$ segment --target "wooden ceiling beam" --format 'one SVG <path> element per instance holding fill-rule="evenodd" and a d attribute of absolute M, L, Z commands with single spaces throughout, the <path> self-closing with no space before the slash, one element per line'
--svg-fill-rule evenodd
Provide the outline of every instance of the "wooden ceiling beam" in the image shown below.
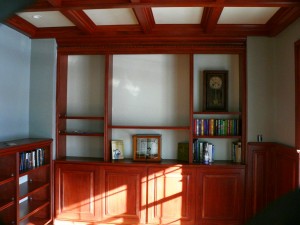
<path fill-rule="evenodd" d="M 201 1 L 197 0 L 187 0 L 183 1 L 165 0 L 164 1 L 158 0 L 150 0 L 144 1 L 132 0 L 131 2 L 126 0 L 87 0 L 83 1 L 75 0 L 71 1 L 51 0 L 46 0 L 42 1 L 40 0 L 26 9 L 25 11 L 40 11 L 63 10 L 61 9 L 70 10 L 97 9 L 104 8 L 130 8 L 165 7 L 191 7 L 195 6 L 202 7 L 227 7 L 232 6 L 239 7 L 237 6 L 244 7 L 300 7 L 300 1 L 296 0 L 233 0 L 217 1 L 205 0 Z"/>
<path fill-rule="evenodd" d="M 154 27 L 155 23 L 153 15 L 151 8 L 135 8 L 133 9 L 138 21 L 142 28 L 144 32 L 145 33 L 149 33 L 152 29 Z"/>
<path fill-rule="evenodd" d="M 31 38 L 35 37 L 36 33 L 38 29 L 30 23 L 25 20 L 22 18 L 16 15 L 15 16 L 8 18 L 4 23 L 8 26 Z"/>
<path fill-rule="evenodd" d="M 90 34 L 91 34 L 96 31 L 96 26 L 92 20 L 81 10 L 62 10 L 61 13 L 74 23 L 77 27 L 85 33 Z"/>
<path fill-rule="evenodd" d="M 96 30 L 91 34 L 83 34 L 79 29 L 75 27 L 53 28 L 41 28 L 37 30 L 33 38 L 54 38 L 58 39 L 69 38 L 71 42 L 72 38 L 90 39 L 88 42 L 93 42 L 101 37 L 109 42 L 113 40 L 118 40 L 121 42 L 126 39 L 132 40 L 137 39 L 142 40 L 162 38 L 163 39 L 174 38 L 199 37 L 197 38 L 204 37 L 245 37 L 249 35 L 262 36 L 266 36 L 269 34 L 265 29 L 265 25 L 217 25 L 214 30 L 210 33 L 205 33 L 201 27 L 199 30 L 199 25 L 157 25 L 147 34 L 144 33 L 142 29 L 138 25 L 132 26 L 133 25 L 125 26 L 105 26 L 105 29 L 101 26 L 97 26 Z"/>
<path fill-rule="evenodd" d="M 203 14 L 202 20 L 201 22 L 201 26 L 202 26 L 205 33 L 210 33 L 214 30 L 217 25 L 219 19 L 223 10 L 223 8 L 221 7 L 217 7 L 215 8 L 205 8 Z"/>
<path fill-rule="evenodd" d="M 62 2 L 61 0 L 47 0 L 52 6 L 56 7 L 60 7 Z"/>
<path fill-rule="evenodd" d="M 300 17 L 300 7 L 289 7 L 287 8 L 283 8 L 279 9 L 271 19 L 267 22 L 266 26 L 269 31 L 269 36 L 275 36 L 285 29 L 288 26 Z"/>

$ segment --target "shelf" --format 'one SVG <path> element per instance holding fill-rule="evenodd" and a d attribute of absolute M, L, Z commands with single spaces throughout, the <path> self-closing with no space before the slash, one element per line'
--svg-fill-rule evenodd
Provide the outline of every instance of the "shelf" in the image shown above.
<path fill-rule="evenodd" d="M 74 131 L 61 131 L 60 130 L 59 135 L 72 136 L 101 136 L 99 137 L 104 136 L 104 133 L 92 133 L 88 132 Z"/>
<path fill-rule="evenodd" d="M 63 115 L 59 115 L 59 119 L 71 119 L 86 120 L 104 120 L 104 117 L 90 116 L 71 116 Z"/>
<path fill-rule="evenodd" d="M 50 202 L 48 201 L 39 201 L 35 200 L 33 201 L 27 200 L 23 202 L 20 205 L 19 219 L 22 220 L 29 218 L 31 216 L 49 205 L 50 205 Z"/>
<path fill-rule="evenodd" d="M 36 224 L 49 224 L 49 223 L 51 219 L 52 218 L 43 218 L 37 217 L 35 218 L 31 218 L 24 220 L 19 223 L 21 225 Z"/>
<path fill-rule="evenodd" d="M 0 178 L 0 186 L 4 184 L 8 183 L 15 180 L 15 178 L 13 175 L 12 177 L 6 178 Z"/>
<path fill-rule="evenodd" d="M 227 135 L 219 136 L 214 136 L 204 135 L 198 136 L 200 135 L 196 136 L 198 135 L 194 136 L 196 135 L 193 136 L 194 139 L 198 138 L 205 139 L 203 138 L 214 139 L 221 139 L 219 138 L 223 139 L 221 138 L 226 139 L 239 139 L 242 137 L 240 136 L 225 136 Z"/>
<path fill-rule="evenodd" d="M 2 211 L 9 207 L 13 206 L 14 204 L 14 199 L 10 199 L 6 200 L 0 200 L 0 211 Z"/>
<path fill-rule="evenodd" d="M 30 169 L 31 170 L 21 171 L 20 172 L 20 176 L 24 176 L 29 174 L 37 172 L 39 170 L 44 169 L 42 168 L 47 167 L 51 166 L 48 164 L 46 164 L 44 165 Z"/>
<path fill-rule="evenodd" d="M 40 190 L 49 186 L 49 183 L 47 183 L 32 181 L 33 182 L 28 181 L 21 184 L 19 190 L 19 198 L 21 199 L 27 197 L 27 196 L 39 191 Z"/>
<path fill-rule="evenodd" d="M 166 130 L 189 130 L 190 127 L 188 126 L 128 126 L 116 125 L 112 125 L 114 126 L 109 126 L 109 128 L 116 129 L 149 129 Z"/>
<path fill-rule="evenodd" d="M 194 115 L 241 115 L 241 112 L 218 112 L 212 111 L 214 112 L 193 112 Z"/>

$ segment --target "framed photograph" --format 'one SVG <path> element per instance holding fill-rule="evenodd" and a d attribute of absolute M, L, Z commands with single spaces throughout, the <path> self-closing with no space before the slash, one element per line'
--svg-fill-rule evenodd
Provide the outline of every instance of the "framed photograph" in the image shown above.
<path fill-rule="evenodd" d="M 227 107 L 228 101 L 227 103 L 228 94 L 227 83 L 228 71 L 211 70 L 207 70 L 203 72 L 203 111 L 227 111 Z"/>
<path fill-rule="evenodd" d="M 133 135 L 133 160 L 136 161 L 161 161 L 161 135 Z"/>
<path fill-rule="evenodd" d="M 124 159 L 124 145 L 123 140 L 112 140 L 111 142 L 111 146 L 112 160 L 115 160 Z"/>

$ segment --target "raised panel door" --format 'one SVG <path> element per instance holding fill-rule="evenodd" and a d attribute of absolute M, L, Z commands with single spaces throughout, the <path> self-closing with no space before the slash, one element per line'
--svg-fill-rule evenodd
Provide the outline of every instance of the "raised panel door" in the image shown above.
<path fill-rule="evenodd" d="M 166 168 L 164 167 L 150 167 L 148 171 L 148 203 L 147 207 L 148 213 L 148 223 L 153 224 L 182 224 L 195 224 L 195 183 L 196 169 L 191 168 L 173 167 Z"/>
<path fill-rule="evenodd" d="M 197 209 L 196 213 L 198 218 L 199 224 L 242 224 L 244 212 L 244 169 L 218 169 L 210 168 L 206 170 L 202 169 L 198 170 L 199 185 L 197 189 L 198 194 Z"/>
<path fill-rule="evenodd" d="M 60 164 L 56 163 L 55 173 L 56 173 L 55 197 L 56 201 L 56 219 L 64 219 L 76 221 L 84 221 L 95 220 L 99 218 L 98 215 L 100 203 L 99 204 L 100 199 L 98 182 L 99 180 L 99 167 L 90 165 L 68 164 Z"/>
<path fill-rule="evenodd" d="M 101 178 L 102 182 L 101 187 L 102 199 L 103 197 L 102 206 L 102 223 L 121 224 L 130 224 L 145 223 L 146 199 L 146 193 L 145 195 L 146 187 L 147 175 L 145 167 L 127 166 L 103 166 L 101 172 Z"/>

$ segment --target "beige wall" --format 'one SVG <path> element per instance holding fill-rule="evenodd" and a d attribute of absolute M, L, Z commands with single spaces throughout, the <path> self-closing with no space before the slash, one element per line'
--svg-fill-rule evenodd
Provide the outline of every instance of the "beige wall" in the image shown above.
<path fill-rule="evenodd" d="M 248 141 L 256 141 L 256 135 L 262 133 L 265 141 L 274 141 L 294 146 L 295 138 L 295 116 L 294 73 L 295 69 L 294 60 L 294 43 L 300 39 L 300 20 L 298 20 L 277 36 L 272 38 L 258 37 L 252 37 L 248 38 L 247 47 L 247 51 L 248 63 L 247 67 L 248 83 Z"/>

